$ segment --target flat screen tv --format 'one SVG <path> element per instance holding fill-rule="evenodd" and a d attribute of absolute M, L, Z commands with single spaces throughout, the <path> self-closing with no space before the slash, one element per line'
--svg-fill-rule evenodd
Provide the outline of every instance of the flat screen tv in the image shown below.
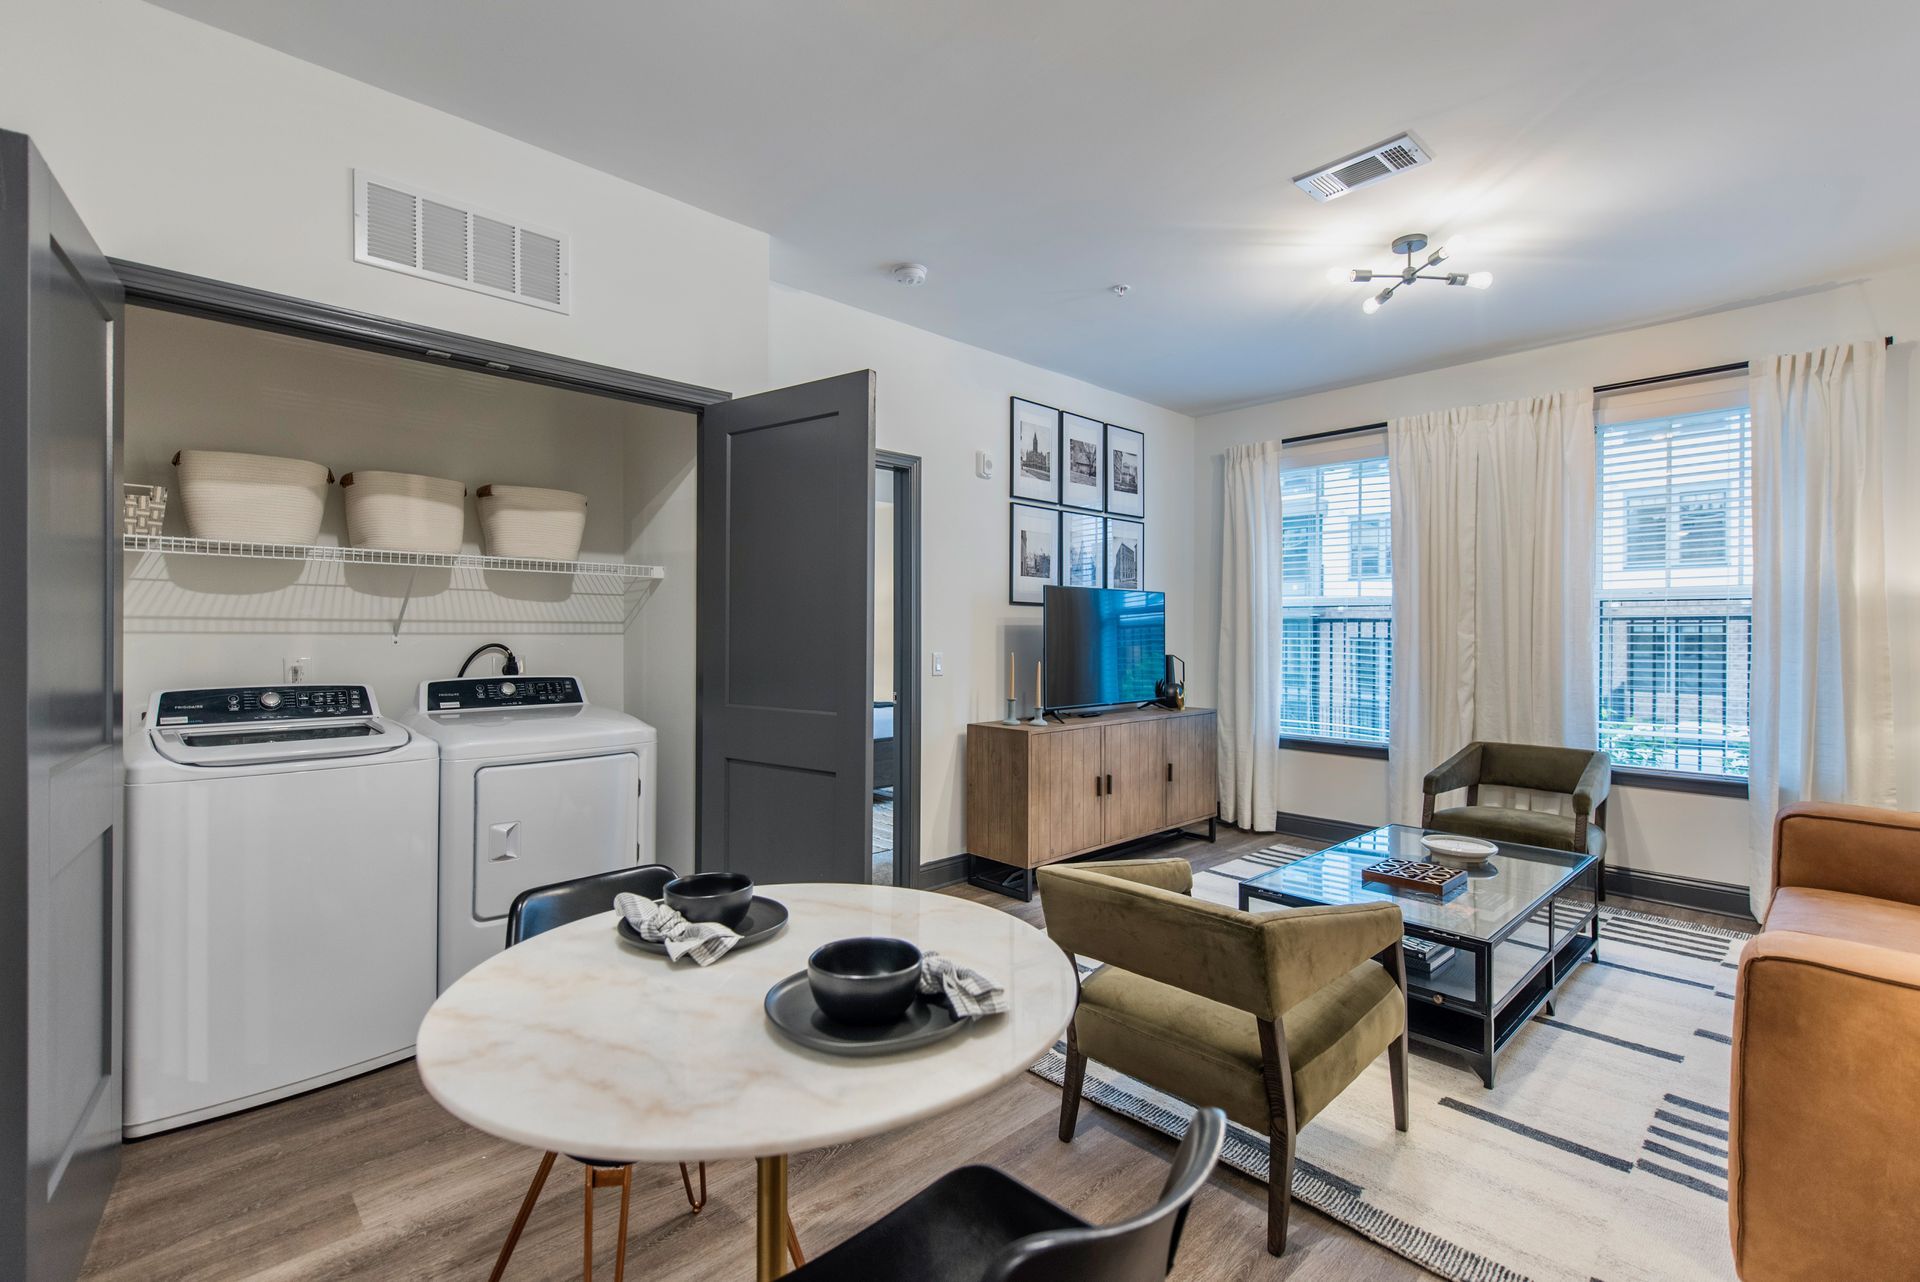
<path fill-rule="evenodd" d="M 1152 701 L 1165 666 L 1165 598 L 1162 592 L 1049 586 L 1043 592 L 1043 642 L 1045 705 L 1048 710 L 1084 708 Z"/>

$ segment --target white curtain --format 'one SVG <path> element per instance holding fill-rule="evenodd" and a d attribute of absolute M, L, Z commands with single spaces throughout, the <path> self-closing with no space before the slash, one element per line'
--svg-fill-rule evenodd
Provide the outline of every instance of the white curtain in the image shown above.
<path fill-rule="evenodd" d="M 1753 362 L 1750 372 L 1755 549 L 1752 654 L 1750 806 L 1755 916 L 1762 916 L 1770 898 L 1772 821 L 1780 806 L 1813 799 L 1890 806 L 1895 792 L 1890 616 L 1882 479 L 1886 427 L 1884 342 L 1875 339 Z"/>
<path fill-rule="evenodd" d="M 1231 448 L 1226 456 L 1221 566 L 1221 623 L 1217 669 L 1219 793 L 1226 822 L 1253 831 L 1273 831 L 1276 825 L 1282 619 L 1282 445 L 1274 442 Z"/>
<path fill-rule="evenodd" d="M 1394 602 L 1394 663 L 1390 730 L 1389 811 L 1395 822 L 1418 823 L 1424 774 L 1472 740 L 1592 746 L 1596 737 L 1594 561 L 1595 448 L 1591 393 L 1583 390 L 1391 420 L 1388 433 Z"/>

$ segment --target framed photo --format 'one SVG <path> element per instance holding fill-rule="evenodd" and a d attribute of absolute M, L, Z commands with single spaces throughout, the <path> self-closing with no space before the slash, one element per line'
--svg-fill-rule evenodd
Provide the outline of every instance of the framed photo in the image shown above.
<path fill-rule="evenodd" d="M 1106 523 L 1105 558 L 1106 587 L 1113 589 L 1138 590 L 1143 588 L 1145 566 L 1144 555 L 1144 524 L 1136 521 L 1109 518 Z"/>
<path fill-rule="evenodd" d="M 1059 462 L 1061 411 L 1015 397 L 1011 398 L 1009 474 L 1012 498 L 1051 503 L 1060 502 Z"/>
<path fill-rule="evenodd" d="M 1067 506 L 1098 512 L 1105 507 L 1103 478 L 1105 473 L 1103 440 L 1105 429 L 1103 423 L 1066 412 L 1062 418 L 1062 503 Z"/>
<path fill-rule="evenodd" d="M 1108 512 L 1123 516 L 1144 517 L 1145 469 L 1145 438 L 1142 432 L 1109 424 L 1105 432 L 1106 448 L 1105 507 Z"/>
<path fill-rule="evenodd" d="M 1010 604 L 1042 605 L 1044 587 L 1059 584 L 1061 511 L 1014 501 L 1010 506 Z"/>
<path fill-rule="evenodd" d="M 1104 584 L 1106 521 L 1102 516 L 1069 511 L 1062 514 L 1061 569 L 1063 586 L 1099 588 Z"/>

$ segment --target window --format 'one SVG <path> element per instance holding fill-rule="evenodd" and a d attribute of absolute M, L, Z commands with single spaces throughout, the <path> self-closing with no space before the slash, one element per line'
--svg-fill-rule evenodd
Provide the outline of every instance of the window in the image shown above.
<path fill-rule="evenodd" d="M 1750 419 L 1740 383 L 1724 381 L 1599 406 L 1599 742 L 1621 766 L 1742 778 L 1748 773 L 1752 531 Z"/>
<path fill-rule="evenodd" d="M 1391 569 L 1387 463 L 1385 457 L 1366 457 L 1290 469 L 1283 479 L 1282 543 L 1281 736 L 1383 745 L 1387 741 L 1391 676 Z"/>

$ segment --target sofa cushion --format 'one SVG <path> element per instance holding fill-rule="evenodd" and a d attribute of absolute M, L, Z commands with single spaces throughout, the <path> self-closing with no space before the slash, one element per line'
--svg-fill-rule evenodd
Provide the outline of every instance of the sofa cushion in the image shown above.
<path fill-rule="evenodd" d="M 1898 952 L 1920 955 L 1920 906 L 1827 890 L 1788 886 L 1777 890 L 1765 921 L 1767 931 L 1787 931 L 1868 944 Z"/>
<path fill-rule="evenodd" d="M 1110 965 L 1085 981 L 1074 1023 L 1080 1049 L 1088 1056 L 1193 1104 L 1221 1106 L 1237 1122 L 1265 1133 L 1270 1125 L 1257 1020 L 1253 1015 Z M 1405 1001 L 1386 970 L 1369 960 L 1286 1011 L 1282 1018 L 1292 1070 L 1297 1125 L 1305 1125 L 1400 1035 L 1405 1019 Z"/>
<path fill-rule="evenodd" d="M 1576 823 L 1573 818 L 1548 811 L 1534 811 L 1491 806 L 1462 806 L 1436 810 L 1427 827 L 1432 830 L 1504 842 L 1568 851 L 1574 850 Z M 1604 858 L 1607 836 L 1599 827 L 1589 824 L 1587 852 Z"/>

